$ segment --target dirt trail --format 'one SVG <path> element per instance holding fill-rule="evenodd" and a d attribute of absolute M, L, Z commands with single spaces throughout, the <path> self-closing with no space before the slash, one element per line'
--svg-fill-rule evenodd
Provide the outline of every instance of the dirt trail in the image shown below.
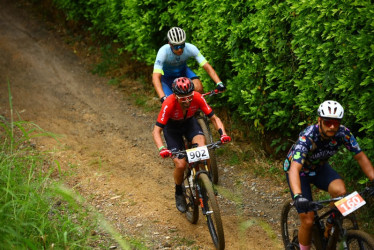
<path fill-rule="evenodd" d="M 144 240 L 149 248 L 187 248 L 214 249 L 204 220 L 200 219 L 197 225 L 192 225 L 175 209 L 171 161 L 159 159 L 151 135 L 151 130 L 156 118 L 156 114 L 144 112 L 132 104 L 130 100 L 118 88 L 107 85 L 107 79 L 90 74 L 83 62 L 61 40 L 55 33 L 46 29 L 42 23 L 15 5 L 12 1 L 0 0 L 0 115 L 9 116 L 9 112 L 7 81 L 10 82 L 13 99 L 14 111 L 20 115 L 21 119 L 34 122 L 42 128 L 53 133 L 63 135 L 59 143 L 51 139 L 44 138 L 37 141 L 37 149 L 53 151 L 53 155 L 60 163 L 64 171 L 74 171 L 73 175 L 68 178 L 68 185 L 77 190 L 121 232 Z M 282 187 L 270 188 L 270 180 L 257 179 L 245 172 L 235 171 L 229 166 L 221 166 L 221 187 L 241 197 L 241 207 L 227 195 L 220 195 L 219 199 L 223 220 L 227 249 L 281 249 L 277 225 L 283 196 Z"/>

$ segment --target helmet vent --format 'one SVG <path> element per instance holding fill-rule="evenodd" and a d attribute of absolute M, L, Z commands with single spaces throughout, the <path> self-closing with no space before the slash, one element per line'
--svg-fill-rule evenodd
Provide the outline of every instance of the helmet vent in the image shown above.
<path fill-rule="evenodd" d="M 329 100 L 324 102 L 319 106 L 317 112 L 320 117 L 338 119 L 342 119 L 344 115 L 344 110 L 343 108 L 338 102 Z"/>

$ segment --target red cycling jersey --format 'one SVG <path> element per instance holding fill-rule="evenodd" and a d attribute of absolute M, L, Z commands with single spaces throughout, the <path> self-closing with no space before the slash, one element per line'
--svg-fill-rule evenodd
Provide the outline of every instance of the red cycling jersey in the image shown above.
<path fill-rule="evenodd" d="M 186 114 L 184 114 L 181 106 L 176 98 L 175 94 L 168 96 L 163 103 L 159 114 L 157 120 L 156 125 L 162 128 L 166 125 L 169 119 L 178 121 L 182 121 L 187 119 L 191 117 L 200 109 L 204 112 L 206 116 L 211 117 L 215 114 L 204 98 L 200 93 L 194 91 L 194 95 Z"/>

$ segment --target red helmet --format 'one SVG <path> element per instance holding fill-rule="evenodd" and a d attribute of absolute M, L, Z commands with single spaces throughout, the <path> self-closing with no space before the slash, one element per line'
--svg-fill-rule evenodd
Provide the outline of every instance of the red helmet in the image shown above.
<path fill-rule="evenodd" d="M 192 81 L 189 78 L 185 77 L 179 77 L 181 78 L 177 78 L 173 81 L 172 88 L 173 93 L 177 94 L 178 95 L 186 95 L 190 93 L 194 90 L 194 85 Z"/>

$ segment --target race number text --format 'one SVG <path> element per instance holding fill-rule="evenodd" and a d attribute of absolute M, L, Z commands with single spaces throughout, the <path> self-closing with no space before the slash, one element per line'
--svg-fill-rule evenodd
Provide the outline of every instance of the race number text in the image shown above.
<path fill-rule="evenodd" d="M 205 160 L 210 158 L 208 149 L 206 146 L 202 146 L 200 147 L 188 149 L 186 150 L 188 159 L 188 162 L 193 163 L 191 162 L 196 162 L 201 160 Z"/>
<path fill-rule="evenodd" d="M 362 206 L 366 204 L 366 203 L 363 199 L 358 193 L 356 190 L 355 192 L 334 203 L 335 205 L 342 214 L 344 216 L 348 215 Z"/>

